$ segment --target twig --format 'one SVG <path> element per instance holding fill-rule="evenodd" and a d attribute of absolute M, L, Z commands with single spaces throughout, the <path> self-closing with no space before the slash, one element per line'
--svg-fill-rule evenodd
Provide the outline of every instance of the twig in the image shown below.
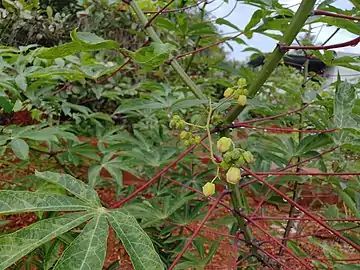
<path fill-rule="evenodd" d="M 229 191 L 228 190 L 224 190 L 218 197 L 211 207 L 208 211 L 206 215 L 196 229 L 190 238 L 186 243 L 169 268 L 169 270 L 173 270 L 176 265 L 182 256 L 189 247 L 190 246 L 192 242 L 198 234 L 200 230 L 205 223 L 210 217 L 213 211 L 214 211 L 218 204 L 225 195 L 229 193 Z"/>
<path fill-rule="evenodd" d="M 96 84 L 101 84 L 108 80 L 121 70 L 132 60 L 129 57 L 119 68 L 104 78 L 98 81 L 96 81 Z"/>
<path fill-rule="evenodd" d="M 289 203 L 293 205 L 301 211 L 306 215 L 311 218 L 320 225 L 325 228 L 332 233 L 351 246 L 355 249 L 355 250 L 360 251 L 360 246 L 353 242 L 349 239 L 345 237 L 327 224 L 317 217 L 308 211 L 303 207 L 287 196 L 276 188 L 274 187 L 262 178 L 260 177 L 254 172 L 243 166 L 241 166 L 241 168 L 259 181 L 273 191 L 279 195 Z"/>
<path fill-rule="evenodd" d="M 326 11 L 319 10 L 315 10 L 314 13 L 314 15 L 322 15 L 330 17 L 341 18 L 349 20 L 355 20 L 360 21 L 360 17 L 350 16 L 347 15 L 334 13 Z"/>
<path fill-rule="evenodd" d="M 172 4 L 175 0 L 170 0 L 166 5 L 155 13 L 155 15 L 154 15 L 149 19 L 147 23 L 144 27 L 146 28 L 149 27 L 159 14 L 164 13 L 164 10 Z"/>
<path fill-rule="evenodd" d="M 354 46 L 358 45 L 360 41 L 360 37 L 358 37 L 354 39 L 343 43 L 333 44 L 334 45 L 315 46 L 288 46 L 280 44 L 278 44 L 279 48 L 282 52 L 285 52 L 289 50 L 328 50 L 333 49 L 346 47 L 350 46 Z"/>
<path fill-rule="evenodd" d="M 111 209 L 120 207 L 122 205 L 133 198 L 137 196 L 137 194 L 146 189 L 147 188 L 172 167 L 176 165 L 179 161 L 192 151 L 197 145 L 198 144 L 194 144 L 187 150 L 178 156 L 178 158 L 172 162 L 167 166 L 163 169 L 145 184 L 136 190 L 131 194 L 127 197 L 120 201 L 114 204 L 110 207 Z M 206 135 L 201 139 L 203 140 L 208 136 Z"/>

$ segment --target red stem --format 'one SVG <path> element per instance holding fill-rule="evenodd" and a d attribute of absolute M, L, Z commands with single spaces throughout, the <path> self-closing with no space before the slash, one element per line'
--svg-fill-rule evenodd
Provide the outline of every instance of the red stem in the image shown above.
<path fill-rule="evenodd" d="M 306 129 L 302 130 L 290 128 L 279 128 L 267 127 L 263 127 L 248 125 L 241 123 L 237 123 L 232 126 L 235 128 L 241 127 L 251 129 L 260 129 L 265 131 L 280 132 L 284 132 L 289 133 L 293 132 L 312 133 L 327 133 L 339 130 L 338 128 L 334 128 L 325 130 L 312 130 Z"/>
<path fill-rule="evenodd" d="M 155 13 L 156 14 L 152 16 L 148 21 L 145 26 L 145 28 L 149 27 L 153 21 L 154 21 L 159 14 L 163 13 L 165 9 L 171 5 L 175 0 L 172 0 L 170 1 L 162 8 Z"/>
<path fill-rule="evenodd" d="M 172 162 L 167 166 L 163 169 L 156 175 L 145 184 L 136 190 L 131 194 L 130 195 L 119 202 L 116 203 L 110 207 L 111 209 L 120 207 L 120 206 L 133 198 L 139 193 L 147 188 L 172 167 L 176 165 L 179 161 L 192 151 L 197 145 L 198 144 L 194 144 L 187 150 L 181 154 L 180 154 L 178 158 Z M 208 136 L 206 135 L 201 139 L 203 140 Z"/>
<path fill-rule="evenodd" d="M 172 60 L 177 59 L 193 54 L 198 53 L 202 51 L 206 50 L 210 48 L 218 45 L 222 43 L 235 38 L 243 34 L 244 33 L 240 33 L 236 35 L 231 37 L 220 40 L 214 43 L 207 46 L 201 47 L 195 50 L 178 55 L 173 57 L 166 62 L 169 62 L 169 64 Z"/>
<path fill-rule="evenodd" d="M 181 8 L 169 10 L 165 10 L 161 12 L 162 14 L 171 13 L 182 11 L 193 8 L 198 6 L 202 3 L 208 1 L 206 0 L 202 0 L 200 1 L 199 1 L 193 5 Z M 144 11 L 144 14 L 154 14 L 158 13 L 158 11 Z M 214 1 L 214 0 L 212 1 L 207 2 L 210 3 Z"/>
<path fill-rule="evenodd" d="M 355 17 L 342 14 L 333 13 L 326 11 L 319 10 L 315 10 L 314 13 L 314 15 L 322 15 L 330 17 L 341 18 L 342 18 L 350 20 L 355 20 L 360 21 L 360 17 Z"/>
<path fill-rule="evenodd" d="M 96 81 L 96 84 L 100 84 L 108 80 L 121 70 L 129 63 L 131 59 L 129 58 L 128 57 L 127 61 L 126 61 L 116 70 L 104 78 L 98 81 Z"/>
<path fill-rule="evenodd" d="M 360 246 L 348 239 L 317 217 L 308 211 L 303 207 L 294 201 L 283 193 L 277 189 L 253 172 L 247 168 L 243 166 L 241 168 L 259 181 L 265 185 L 270 189 L 279 195 L 288 202 L 299 209 L 300 210 L 306 215 L 311 218 L 320 225 L 324 227 L 335 235 L 354 248 L 355 250 L 360 251 Z"/>
<path fill-rule="evenodd" d="M 298 109 L 284 113 L 273 116 L 271 116 L 260 118 L 250 120 L 242 121 L 241 124 L 248 124 L 257 122 L 261 122 L 271 120 L 292 114 L 297 113 L 303 110 L 310 105 L 308 104 L 307 104 L 302 107 Z M 229 128 L 233 128 L 233 125 L 231 125 L 227 127 Z"/>
<path fill-rule="evenodd" d="M 267 172 L 256 172 L 257 175 L 266 175 L 264 176 L 273 175 L 281 175 L 279 176 L 288 175 L 295 175 L 322 176 L 339 176 L 356 175 L 360 175 L 360 172 L 293 172 L 275 171 L 269 171 Z"/>
<path fill-rule="evenodd" d="M 287 51 L 292 49 L 295 50 L 326 50 L 340 48 L 351 46 L 357 46 L 360 41 L 360 37 L 358 37 L 354 39 L 346 42 L 337 44 L 321 46 L 287 46 L 280 44 L 279 45 L 279 49 L 282 51 Z"/>
<path fill-rule="evenodd" d="M 278 221 L 287 220 L 292 220 L 309 221 L 313 221 L 313 219 L 312 218 L 304 217 L 281 217 L 263 216 L 255 216 L 257 217 L 252 217 L 253 220 L 280 220 Z M 360 220 L 360 219 L 354 218 L 343 219 L 337 218 L 323 218 L 320 220 L 324 221 L 341 222 L 359 222 Z"/>
<path fill-rule="evenodd" d="M 189 247 L 194 239 L 198 234 L 200 230 L 205 223 L 210 217 L 212 213 L 215 209 L 218 204 L 225 195 L 229 193 L 228 190 L 224 190 L 219 196 L 213 204 L 206 215 L 196 229 L 190 238 L 186 243 L 171 265 L 169 268 L 169 270 L 173 270 L 176 265 L 179 261 L 182 256 Z"/>
<path fill-rule="evenodd" d="M 61 92 L 66 90 L 72 86 L 69 82 L 66 82 L 61 88 L 57 90 L 50 94 L 53 96 Z"/>
<path fill-rule="evenodd" d="M 284 245 L 278 240 L 274 237 L 270 235 L 267 231 L 260 226 L 258 225 L 249 217 L 237 212 L 237 214 L 244 218 L 249 222 L 251 223 L 260 230 L 266 235 L 274 242 L 275 242 L 285 249 L 284 250 L 288 252 L 292 257 L 303 265 L 307 268 L 309 268 L 306 264 L 295 255 L 288 247 Z M 172 182 L 185 188 L 195 192 L 204 196 L 203 193 L 189 186 L 182 184 L 182 183 L 172 179 L 165 177 L 167 179 Z M 233 212 L 233 209 L 228 205 L 220 201 L 218 203 L 229 211 Z M 216 199 L 210 196 L 207 198 L 210 200 L 216 201 Z"/>

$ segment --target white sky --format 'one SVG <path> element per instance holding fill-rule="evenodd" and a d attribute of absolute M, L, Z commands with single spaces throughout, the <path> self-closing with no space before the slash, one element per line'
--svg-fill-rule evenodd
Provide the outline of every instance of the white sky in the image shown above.
<path fill-rule="evenodd" d="M 242 2 L 238 2 L 236 8 L 230 16 L 226 17 L 226 19 L 237 26 L 241 29 L 245 28 L 256 8 L 249 5 L 242 4 Z M 255 34 L 249 41 L 244 36 L 240 36 L 247 42 L 248 46 L 257 48 L 264 52 L 271 52 L 276 45 L 277 41 L 263 35 Z M 222 0 L 216 0 L 208 5 L 206 9 L 211 12 L 212 15 L 217 18 L 223 17 L 229 13 L 234 7 L 236 0 L 229 0 L 227 4 Z M 225 49 L 230 52 L 229 58 L 234 58 L 242 61 L 254 52 L 241 52 L 247 46 L 239 45 L 235 42 L 230 42 L 231 45 L 235 51 L 231 51 L 229 47 L 225 45 Z M 320 27 L 313 30 L 313 34 L 318 35 L 317 42 L 321 43 L 327 39 L 336 29 L 336 27 L 325 26 L 321 28 Z M 350 40 L 357 36 L 344 30 L 340 30 L 331 40 L 327 45 L 334 44 Z M 337 0 L 331 5 L 344 9 L 350 9 L 354 6 L 347 0 Z M 355 47 L 349 47 L 338 49 L 341 51 L 356 53 L 360 53 L 360 44 Z M 299 4 L 301 0 L 279 0 L 279 2 L 288 6 Z M 218 28 L 224 33 L 234 32 L 234 29 L 224 25 L 222 25 Z M 292 8 L 295 12 L 298 7 L 298 5 Z"/>

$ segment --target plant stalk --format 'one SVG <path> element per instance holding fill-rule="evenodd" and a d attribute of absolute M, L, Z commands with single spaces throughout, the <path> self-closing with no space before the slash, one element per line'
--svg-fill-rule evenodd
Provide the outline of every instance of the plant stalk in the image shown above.
<path fill-rule="evenodd" d="M 292 21 L 284 35 L 280 43 L 280 44 L 285 45 L 290 45 L 296 37 L 302 28 L 306 21 L 308 17 L 311 13 L 315 4 L 316 0 L 302 0 L 302 1 Z M 265 63 L 259 74 L 255 80 L 253 81 L 248 89 L 248 93 L 249 98 L 253 98 L 260 90 L 263 85 L 277 66 L 281 60 L 285 53 L 277 46 L 272 53 L 269 60 Z M 241 112 L 242 112 L 246 105 L 244 106 L 237 105 L 230 111 L 225 120 L 225 124 L 229 124 L 233 122 Z"/>
<path fill-rule="evenodd" d="M 283 236 L 283 240 L 282 243 L 285 247 L 287 244 L 287 239 L 294 224 L 294 220 L 289 219 L 286 226 Z M 301 192 L 301 185 L 297 182 L 295 182 L 294 184 L 293 193 L 293 201 L 298 202 Z M 307 80 L 309 63 L 309 58 L 307 58 L 304 64 L 304 80 L 302 86 L 304 90 L 306 85 Z M 298 129 L 301 130 L 303 127 L 303 122 L 304 124 L 302 112 L 299 112 L 299 125 Z M 296 211 L 295 205 L 291 205 L 290 207 L 289 214 L 289 218 L 293 217 Z M 279 255 L 281 257 L 284 253 L 284 248 L 280 246 Z M 298 138 L 299 145 L 301 141 L 304 134 L 300 132 Z M 297 157 L 297 163 L 301 163 L 301 157 Z M 296 172 L 300 171 L 300 165 L 296 166 Z M 304 104 L 303 99 L 302 102 L 301 106 L 305 105 Z M 310 34 L 311 29 L 311 27 L 309 32 Z M 303 52 L 306 54 L 306 51 Z"/>
<path fill-rule="evenodd" d="M 204 95 L 200 89 L 191 79 L 185 72 L 183 69 L 175 59 L 171 60 L 171 65 L 173 68 L 183 80 L 186 85 L 190 88 L 194 95 L 200 99 L 205 100 L 206 96 Z M 130 5 L 136 14 L 139 19 L 140 22 L 145 29 L 145 30 L 153 41 L 159 43 L 163 43 L 159 36 L 157 34 L 154 29 L 151 25 L 148 25 L 148 21 L 145 15 L 141 9 L 138 5 L 136 1 L 132 1 L 131 0 Z"/>
<path fill-rule="evenodd" d="M 230 195 L 231 199 L 231 203 L 234 210 L 234 216 L 236 219 L 238 224 L 237 224 L 241 234 L 245 235 L 244 236 L 245 243 L 250 246 L 251 254 L 257 258 L 260 262 L 264 261 L 263 255 L 259 253 L 259 251 L 253 243 L 254 238 L 251 231 L 247 225 L 247 221 L 241 216 L 237 213 L 243 211 L 242 206 L 242 202 L 240 192 L 237 186 L 238 185 L 235 185 L 229 184 L 229 188 L 231 191 Z"/>

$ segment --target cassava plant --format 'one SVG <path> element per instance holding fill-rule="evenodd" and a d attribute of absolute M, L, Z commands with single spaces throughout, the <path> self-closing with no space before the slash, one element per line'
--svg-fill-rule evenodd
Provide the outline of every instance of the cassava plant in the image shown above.
<path fill-rule="evenodd" d="M 113 250 L 107 248 L 110 232 L 115 233 L 135 269 L 241 269 L 290 269 L 356 269 L 359 258 L 360 189 L 358 156 L 359 144 L 359 115 L 358 82 L 342 80 L 340 74 L 337 81 L 324 89 L 319 74 L 308 72 L 313 57 L 329 66 L 343 66 L 359 72 L 358 59 L 351 57 L 335 58 L 332 49 L 359 44 L 359 37 L 345 43 L 329 45 L 313 46 L 308 26 L 314 23 L 325 23 L 358 35 L 359 4 L 354 0 L 352 10 L 342 10 L 328 1 L 303 0 L 295 12 L 277 1 L 241 0 L 257 9 L 243 30 L 223 17 L 214 20 L 207 13 L 209 1 L 176 1 L 126 0 L 116 3 L 101 1 L 84 1 L 76 23 L 81 28 L 70 31 L 70 40 L 62 40 L 58 46 L 42 47 L 32 44 L 20 48 L 0 46 L 1 169 L 0 212 L 4 229 L 0 238 L 0 269 L 17 269 L 35 267 L 39 269 L 112 269 L 128 267 L 122 258 L 108 262 Z M 250 39 L 255 34 L 262 34 L 279 41 L 272 53 L 266 56 L 263 66 L 254 70 L 243 64 L 226 61 L 224 50 L 218 46 L 231 40 L 246 46 L 243 35 Z M 30 12 L 41 15 L 40 3 L 27 4 L 23 1 L 4 1 L 2 14 L 23 17 Z M 305 60 L 299 71 L 281 60 L 289 50 L 301 51 Z M 20 228 L 9 227 L 13 218 L 22 218 L 24 213 L 33 213 L 34 219 Z M 226 25 L 237 32 L 233 37 L 222 37 L 215 25 Z M 233 263 L 226 265 L 215 256 L 226 248 Z M 303 194 L 316 197 L 307 205 L 302 202 Z M 47 7 L 48 23 L 52 24 L 52 9 Z M 137 178 L 136 183 L 126 181 L 128 173 Z M 324 197 L 336 194 L 336 201 L 325 201 Z M 114 30 L 123 23 L 128 26 L 119 33 Z M 303 32 L 307 34 L 301 41 L 297 37 Z M 90 29 L 106 38 L 102 37 L 84 30 Z M 260 52 L 255 48 L 247 47 L 248 51 Z M 211 266 L 216 260 L 219 265 Z"/>

